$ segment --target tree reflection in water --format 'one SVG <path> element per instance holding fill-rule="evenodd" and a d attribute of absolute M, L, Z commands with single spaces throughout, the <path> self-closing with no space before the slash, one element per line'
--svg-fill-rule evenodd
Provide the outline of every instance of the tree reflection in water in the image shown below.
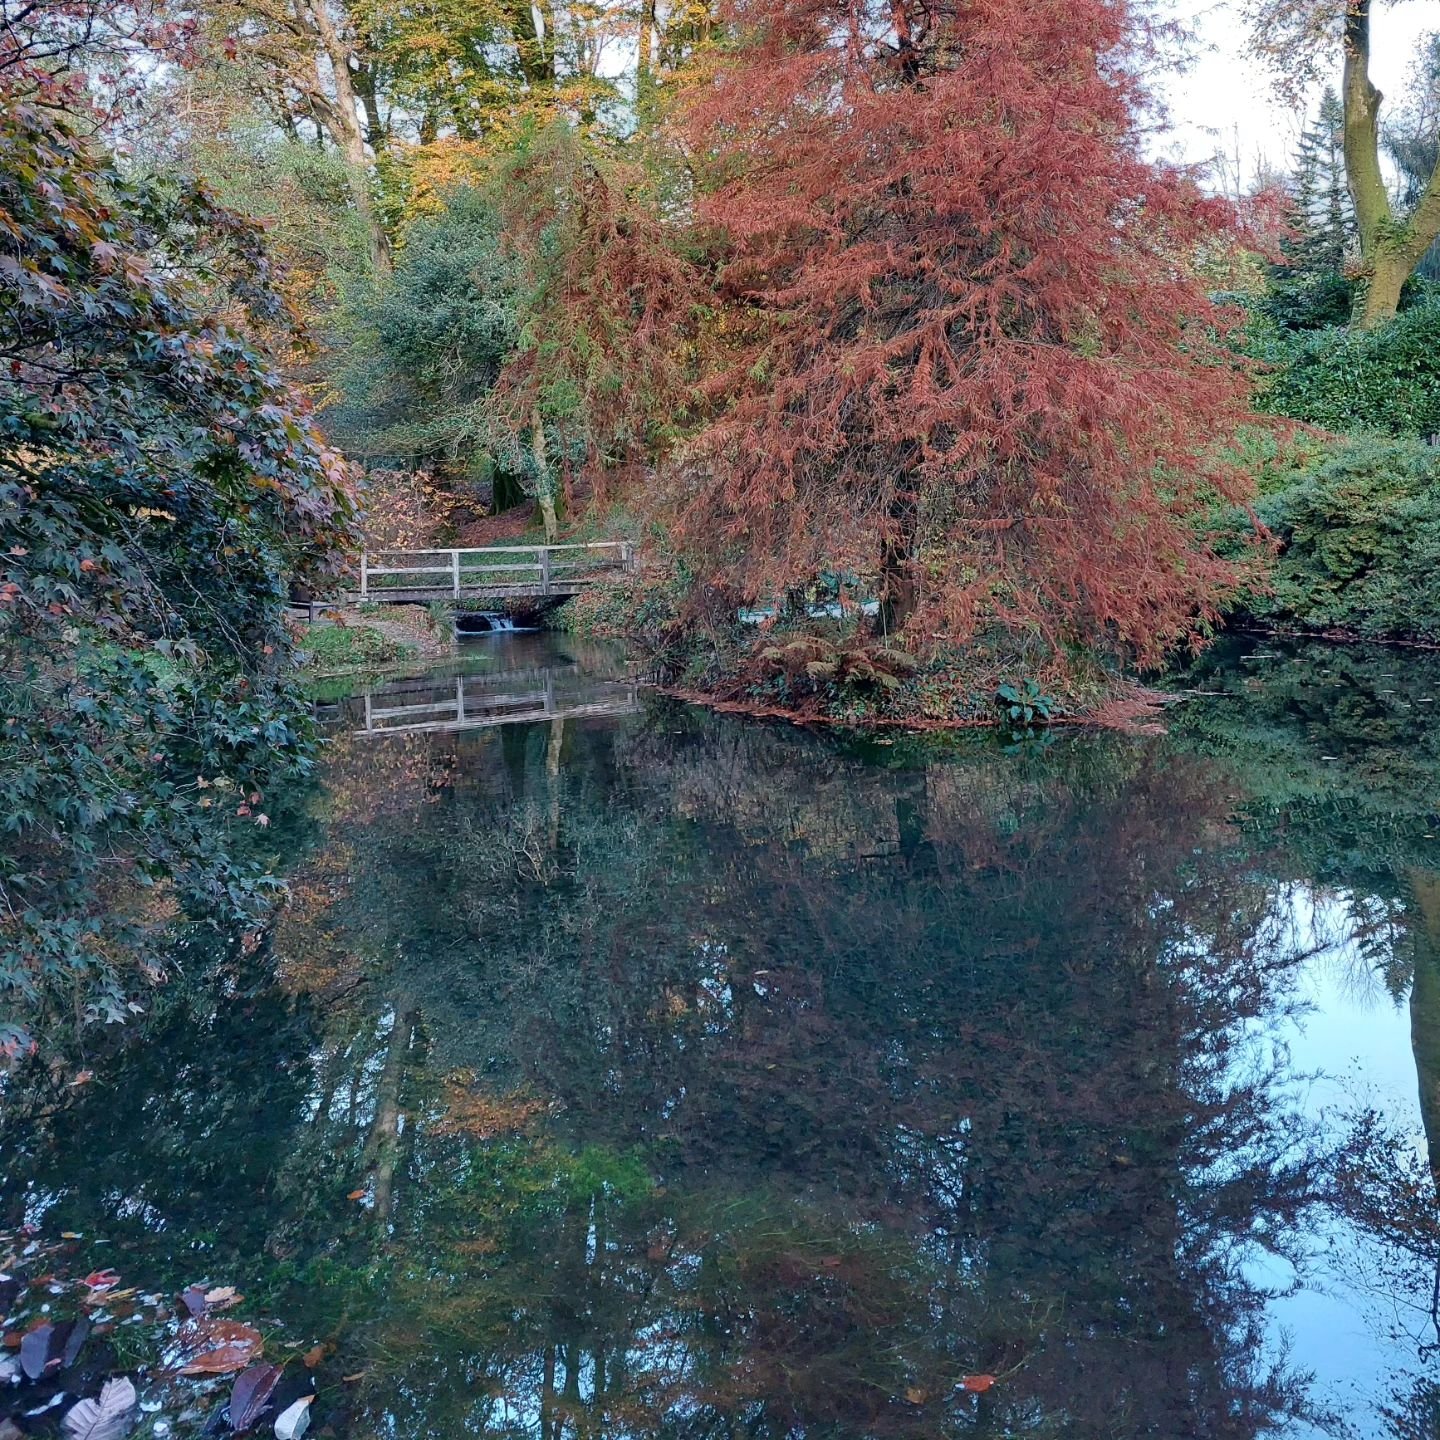
<path fill-rule="evenodd" d="M 122 1240 L 180 1281 L 194 1246 L 282 1314 L 341 1341 L 336 1373 L 363 1373 L 344 1425 L 353 1435 L 603 1437 L 1251 1436 L 1326 1417 L 1268 1329 L 1257 1253 L 1299 1253 L 1329 1213 L 1435 1270 L 1433 1181 L 1411 1173 L 1404 1216 L 1385 1187 L 1411 1139 L 1371 1124 L 1340 1152 L 1304 1114 L 1281 1041 L 1310 943 L 1283 898 L 1313 868 L 1244 764 L 1227 756 L 1223 724 L 1158 739 L 1078 738 L 1026 755 L 976 743 L 935 759 L 868 750 L 653 704 L 643 718 L 336 742 L 327 771 L 324 838 L 295 869 L 295 899 L 270 949 L 231 970 L 227 993 L 177 995 L 152 1021 L 148 1042 L 112 1057 L 106 1098 L 72 1098 L 29 1126 L 4 1167 L 10 1204 L 44 1191 L 59 1222 Z M 1404 883 L 1354 910 L 1418 945 L 1419 853 L 1386 864 Z M 1390 1409 L 1394 1434 L 1420 1436 L 1436 1392 L 1422 1384 Z M 1440 1040 L 1416 1005 L 1417 1051 Z M 339 1198 L 364 1182 L 363 1207 Z"/>

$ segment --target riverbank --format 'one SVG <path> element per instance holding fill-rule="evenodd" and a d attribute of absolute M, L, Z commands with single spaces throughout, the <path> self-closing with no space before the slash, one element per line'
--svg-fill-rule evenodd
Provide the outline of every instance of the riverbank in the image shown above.
<path fill-rule="evenodd" d="M 311 678 L 377 674 L 391 666 L 421 659 L 438 659 L 455 653 L 456 643 L 453 624 L 449 617 L 417 606 L 362 606 L 353 611 L 327 610 L 311 624 L 292 619 L 289 628 L 303 674 Z"/>

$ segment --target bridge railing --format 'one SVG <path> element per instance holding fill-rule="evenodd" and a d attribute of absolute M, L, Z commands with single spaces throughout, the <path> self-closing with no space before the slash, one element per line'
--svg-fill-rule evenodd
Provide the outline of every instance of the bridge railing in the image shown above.
<path fill-rule="evenodd" d="M 632 571 L 635 567 L 635 548 L 630 541 L 577 544 L 417 550 L 386 549 L 366 552 L 361 559 L 359 597 L 362 601 L 397 593 L 461 597 L 467 593 L 533 595 L 570 594 L 610 573 Z"/>

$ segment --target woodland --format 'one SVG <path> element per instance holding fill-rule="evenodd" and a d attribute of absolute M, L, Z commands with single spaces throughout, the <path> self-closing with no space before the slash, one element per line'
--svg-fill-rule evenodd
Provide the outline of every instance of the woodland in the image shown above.
<path fill-rule="evenodd" d="M 1372 76 L 1392 10 L 1364 0 L 1235 0 L 1234 19 L 1301 123 L 1290 166 L 1244 178 L 1164 159 L 1163 78 L 1196 44 L 1170 6 L 1121 0 L 0 0 L 0 1314 L 0 1377 L 44 1411 L 0 1411 L 0 1436 L 162 1434 L 127 1377 L 140 1375 L 193 1430 L 301 1434 L 320 1384 L 332 1435 L 1048 1435 L 1261 1434 L 1316 1417 L 1306 1376 L 1270 1349 L 1254 1247 L 1296 1256 L 1331 1225 L 1374 1245 L 1392 1290 L 1440 1325 L 1434 1176 L 1384 1115 L 1323 1136 L 1293 1104 L 1293 1075 L 1253 1048 L 1292 1008 L 1321 914 L 1345 933 L 1352 974 L 1410 1012 L 1421 1126 L 1440 1132 L 1440 739 L 1431 721 L 1440 639 L 1440 36 L 1420 45 L 1403 92 L 1382 96 Z M 535 724 L 377 745 L 315 719 L 360 703 L 310 686 L 302 656 L 326 645 L 381 667 L 392 655 L 365 620 L 306 637 L 291 603 L 346 589 L 363 549 L 598 539 L 629 541 L 642 563 L 553 613 L 557 647 L 621 642 L 667 690 L 634 726 Z M 1440 1398 L 1429 1340 L 1385 1411 L 1395 1437 L 1431 1434 Z M 1239 631 L 1277 647 L 1234 658 Z"/>

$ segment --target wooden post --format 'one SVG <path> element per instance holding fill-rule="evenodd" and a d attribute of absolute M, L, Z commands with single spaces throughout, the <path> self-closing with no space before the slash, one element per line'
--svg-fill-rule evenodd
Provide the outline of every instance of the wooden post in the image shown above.
<path fill-rule="evenodd" d="M 540 563 L 542 594 L 548 597 L 551 592 L 551 555 L 549 547 L 541 547 L 539 552 L 540 556 Z"/>
<path fill-rule="evenodd" d="M 368 551 L 362 551 L 360 575 L 360 596 L 363 601 L 368 595 Z"/>
<path fill-rule="evenodd" d="M 456 549 L 451 551 L 453 586 L 453 594 L 455 598 L 459 598 L 461 592 L 460 577 L 460 551 Z"/>
<path fill-rule="evenodd" d="M 464 681 L 462 676 L 456 676 L 456 716 L 458 724 L 463 724 L 466 718 L 465 711 L 463 685 Z"/>

